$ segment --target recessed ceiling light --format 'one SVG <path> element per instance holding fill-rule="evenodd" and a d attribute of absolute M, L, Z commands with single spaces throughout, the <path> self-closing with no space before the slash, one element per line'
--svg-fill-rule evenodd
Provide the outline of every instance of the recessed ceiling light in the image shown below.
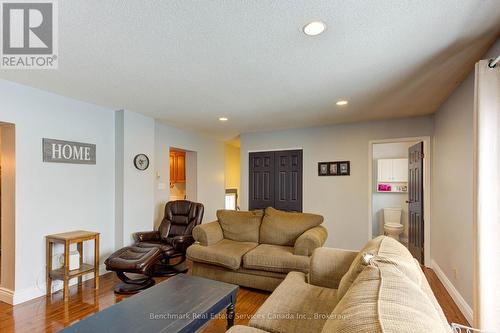
<path fill-rule="evenodd" d="M 223 122 L 228 121 L 228 118 L 226 117 L 219 117 L 219 121 Z"/>
<path fill-rule="evenodd" d="M 336 102 L 336 105 L 341 106 L 347 105 L 348 103 L 348 101 L 346 100 L 340 100 Z"/>
<path fill-rule="evenodd" d="M 316 36 L 324 32 L 326 28 L 326 24 L 320 21 L 313 21 L 304 26 L 303 31 L 306 35 L 311 36 Z"/>

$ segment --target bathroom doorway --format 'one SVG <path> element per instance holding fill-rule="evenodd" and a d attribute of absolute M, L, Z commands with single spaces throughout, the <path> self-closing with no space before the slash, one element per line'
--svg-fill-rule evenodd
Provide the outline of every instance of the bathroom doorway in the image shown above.
<path fill-rule="evenodd" d="M 171 147 L 169 152 L 170 158 L 170 194 L 169 199 L 170 201 L 183 200 L 197 201 L 197 154 L 196 152 L 174 147 Z"/>
<path fill-rule="evenodd" d="M 425 154 L 430 148 L 430 137 L 425 137 L 371 141 L 369 145 L 369 237 L 374 238 L 380 235 L 386 235 L 396 239 L 410 249 L 415 258 L 423 264 L 430 265 L 430 154 Z M 420 163 L 415 164 L 416 149 L 420 152 L 418 156 Z"/>

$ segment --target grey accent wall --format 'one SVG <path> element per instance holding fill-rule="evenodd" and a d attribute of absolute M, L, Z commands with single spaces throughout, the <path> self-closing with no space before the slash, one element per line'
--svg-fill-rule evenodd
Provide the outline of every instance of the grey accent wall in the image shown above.
<path fill-rule="evenodd" d="M 411 118 L 377 121 L 310 128 L 295 129 L 267 132 L 241 134 L 241 206 L 243 210 L 248 209 L 248 151 L 288 149 L 303 148 L 303 196 L 304 212 L 320 213 L 324 216 L 329 235 L 326 246 L 353 249 L 359 249 L 368 240 L 369 232 L 368 217 L 370 213 L 368 208 L 369 192 L 368 176 L 369 140 L 375 140 L 424 136 L 432 135 L 433 121 L 432 117 Z M 344 161 L 351 161 L 351 175 L 347 177 L 318 177 L 317 172 L 317 163 L 321 161 Z"/>

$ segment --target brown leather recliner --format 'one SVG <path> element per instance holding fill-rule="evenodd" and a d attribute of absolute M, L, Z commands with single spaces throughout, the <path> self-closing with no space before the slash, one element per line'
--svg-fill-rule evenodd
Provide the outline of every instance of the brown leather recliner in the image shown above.
<path fill-rule="evenodd" d="M 187 248 L 195 242 L 192 236 L 192 231 L 195 226 L 201 224 L 203 218 L 204 210 L 203 204 L 184 200 L 179 200 L 166 203 L 164 217 L 157 231 L 141 232 L 134 233 L 134 238 L 136 242 L 135 246 L 145 248 L 154 247 L 158 247 L 161 251 L 163 255 L 159 263 L 155 266 L 154 275 L 171 276 L 179 273 L 183 273 L 188 270 L 185 264 Z M 180 258 L 174 264 L 170 263 L 173 258 Z"/>

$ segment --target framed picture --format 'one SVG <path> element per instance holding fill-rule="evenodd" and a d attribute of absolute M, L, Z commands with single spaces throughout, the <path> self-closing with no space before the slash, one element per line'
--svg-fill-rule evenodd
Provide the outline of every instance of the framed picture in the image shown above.
<path fill-rule="evenodd" d="M 350 175 L 350 161 L 341 161 L 343 162 L 338 162 L 339 168 L 338 166 L 339 175 Z"/>
<path fill-rule="evenodd" d="M 319 162 L 318 165 L 318 176 L 328 176 L 328 167 L 329 163 L 327 162 Z"/>
<path fill-rule="evenodd" d="M 338 163 L 334 162 L 330 162 L 329 165 L 329 175 L 334 175 L 332 176 L 338 175 L 339 171 L 339 167 Z"/>

